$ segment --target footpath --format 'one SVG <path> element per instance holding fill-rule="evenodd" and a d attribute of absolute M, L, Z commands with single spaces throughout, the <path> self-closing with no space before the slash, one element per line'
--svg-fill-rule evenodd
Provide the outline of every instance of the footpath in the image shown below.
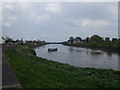
<path fill-rule="evenodd" d="M 22 88 L 16 76 L 15 75 L 15 74 L 12 69 L 7 59 L 6 60 L 6 55 L 5 57 L 4 52 L 6 48 L 4 46 L 2 49 L 2 90 L 7 89 L 17 88 L 22 90 Z"/>

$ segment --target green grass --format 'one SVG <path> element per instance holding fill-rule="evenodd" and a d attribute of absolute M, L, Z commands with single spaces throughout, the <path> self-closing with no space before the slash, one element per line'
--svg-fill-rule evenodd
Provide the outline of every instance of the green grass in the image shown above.
<path fill-rule="evenodd" d="M 80 68 L 69 65 L 47 60 L 42 58 L 36 57 L 34 53 L 34 50 L 27 46 L 28 45 L 24 45 L 22 46 L 16 46 L 13 48 L 8 50 L 5 53 L 11 66 L 13 69 L 19 81 L 23 88 L 120 88 L 118 81 L 119 79 L 120 81 L 120 77 L 117 76 L 120 74 L 120 71 L 116 71 L 108 69 L 103 69 L 85 68 Z"/>

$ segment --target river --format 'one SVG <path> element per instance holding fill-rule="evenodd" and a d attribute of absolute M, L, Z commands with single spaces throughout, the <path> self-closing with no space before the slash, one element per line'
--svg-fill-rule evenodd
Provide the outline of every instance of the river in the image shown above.
<path fill-rule="evenodd" d="M 101 50 L 97 50 L 82 48 L 69 46 L 65 46 L 61 44 L 50 44 L 46 45 L 35 48 L 36 53 L 38 57 L 40 57 L 44 58 L 48 60 L 57 61 L 57 62 L 69 64 L 77 67 L 87 67 L 96 68 L 109 69 L 118 70 L 118 57 L 119 55 L 117 53 L 107 52 Z M 48 52 L 48 48 L 58 48 L 58 51 L 52 52 Z M 94 53 L 98 52 L 100 53 L 96 54 Z"/>

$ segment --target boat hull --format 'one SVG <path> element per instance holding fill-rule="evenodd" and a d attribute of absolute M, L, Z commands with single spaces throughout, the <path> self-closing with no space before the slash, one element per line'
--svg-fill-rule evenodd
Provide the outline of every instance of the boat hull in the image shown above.
<path fill-rule="evenodd" d="M 48 53 L 49 52 L 57 51 L 57 48 L 52 48 L 48 49 Z"/>

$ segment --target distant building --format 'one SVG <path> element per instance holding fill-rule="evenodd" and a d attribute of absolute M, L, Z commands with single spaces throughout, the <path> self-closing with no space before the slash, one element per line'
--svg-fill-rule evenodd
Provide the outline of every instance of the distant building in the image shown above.
<path fill-rule="evenodd" d="M 68 43 L 72 43 L 69 39 L 67 42 Z"/>
<path fill-rule="evenodd" d="M 81 42 L 81 38 L 80 37 L 76 37 L 73 41 L 73 43 L 80 43 Z"/>
<path fill-rule="evenodd" d="M 82 38 L 81 43 L 87 42 L 86 41 L 86 39 L 83 40 Z"/>

